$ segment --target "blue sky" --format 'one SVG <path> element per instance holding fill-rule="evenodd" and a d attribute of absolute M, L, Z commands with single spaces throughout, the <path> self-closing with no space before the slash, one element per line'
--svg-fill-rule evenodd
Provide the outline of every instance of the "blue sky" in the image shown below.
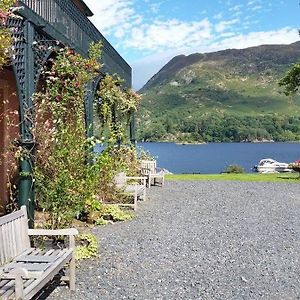
<path fill-rule="evenodd" d="M 209 0 L 84 0 L 95 14 L 91 20 L 133 68 L 133 85 L 135 89 L 139 89 L 165 64 L 173 57 L 180 54 L 189 54 L 197 52 L 209 52 L 232 48 L 244 48 L 264 44 L 288 44 L 299 40 L 297 29 L 300 27 L 300 7 L 297 0 Z"/>

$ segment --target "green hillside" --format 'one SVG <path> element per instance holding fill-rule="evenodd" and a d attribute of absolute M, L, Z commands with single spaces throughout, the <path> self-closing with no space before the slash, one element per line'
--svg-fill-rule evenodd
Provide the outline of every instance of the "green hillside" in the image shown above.
<path fill-rule="evenodd" d="M 300 97 L 287 97 L 279 90 L 278 81 L 293 64 L 300 60 L 300 42 L 289 45 L 271 45 L 255 47 L 239 50 L 228 50 L 205 54 L 182 55 L 174 58 L 155 75 L 148 82 L 140 92 L 144 95 L 141 109 L 138 115 L 138 136 L 140 140 L 167 140 L 187 142 L 218 141 L 230 141 L 277 140 L 300 140 Z"/>

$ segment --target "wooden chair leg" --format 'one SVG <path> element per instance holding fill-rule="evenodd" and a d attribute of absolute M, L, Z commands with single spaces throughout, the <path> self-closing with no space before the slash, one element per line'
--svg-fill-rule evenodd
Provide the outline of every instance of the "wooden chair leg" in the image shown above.
<path fill-rule="evenodd" d="M 137 187 L 134 194 L 134 208 L 135 212 L 137 209 L 137 199 L 138 201 L 137 197 L 138 199 L 137 189 Z"/>
<path fill-rule="evenodd" d="M 70 271 L 69 278 L 69 286 L 71 291 L 75 291 L 76 287 L 75 286 L 75 273 L 76 265 L 75 260 L 75 256 L 73 253 L 73 256 L 70 262 L 69 271 Z"/>
<path fill-rule="evenodd" d="M 147 179 L 147 187 L 150 188 L 151 184 L 151 179 L 150 174 Z"/>
<path fill-rule="evenodd" d="M 24 299 L 24 291 L 23 280 L 21 276 L 22 275 L 16 275 L 15 280 L 15 299 L 20 300 Z"/>
<path fill-rule="evenodd" d="M 76 287 L 75 286 L 75 272 L 76 266 L 75 255 L 74 250 L 75 252 L 75 238 L 74 236 L 70 236 L 69 238 L 70 243 L 69 245 L 72 250 L 73 248 L 72 258 L 69 265 L 69 273 L 70 271 L 69 278 L 69 286 L 71 291 L 75 291 Z"/>

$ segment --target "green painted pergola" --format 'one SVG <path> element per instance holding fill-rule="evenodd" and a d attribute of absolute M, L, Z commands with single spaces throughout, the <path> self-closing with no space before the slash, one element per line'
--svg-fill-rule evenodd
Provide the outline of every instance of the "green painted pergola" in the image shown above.
<path fill-rule="evenodd" d="M 131 87 L 132 74 L 131 68 L 126 62 L 90 21 L 88 17 L 94 15 L 82 0 L 21 0 L 16 3 L 20 8 L 17 13 L 22 17 L 9 20 L 9 27 L 13 28 L 15 44 L 15 53 L 12 63 L 17 84 L 19 102 L 20 128 L 20 145 L 30 151 L 35 147 L 32 134 L 32 126 L 31 121 L 24 117 L 24 112 L 33 110 L 33 106 L 31 97 L 36 90 L 41 70 L 53 52 L 53 48 L 62 47 L 70 47 L 83 56 L 87 56 L 90 43 L 95 42 L 102 41 L 103 45 L 102 62 L 103 66 L 102 70 L 103 74 L 117 74 L 125 80 L 125 87 Z M 32 168 L 32 162 L 29 158 L 22 161 L 20 168 L 22 176 L 19 186 L 19 205 L 26 205 L 29 209 L 29 213 L 32 217 L 34 196 L 32 177 L 25 174 L 31 174 Z M 86 122 L 89 136 L 93 135 L 93 103 L 96 89 L 100 81 L 102 76 L 98 77 L 94 81 L 90 82 L 87 91 L 85 103 L 86 111 Z M 133 117 L 130 128 L 131 140 L 134 141 L 134 123 Z"/>

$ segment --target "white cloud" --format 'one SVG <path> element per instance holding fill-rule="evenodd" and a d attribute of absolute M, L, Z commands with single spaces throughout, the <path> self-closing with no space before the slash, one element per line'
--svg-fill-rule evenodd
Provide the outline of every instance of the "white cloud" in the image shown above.
<path fill-rule="evenodd" d="M 261 5 L 257 5 L 253 7 L 250 9 L 253 11 L 261 10 L 263 7 Z"/>
<path fill-rule="evenodd" d="M 231 11 L 236 12 L 241 10 L 242 6 L 243 5 L 236 5 L 232 7 L 228 10 Z"/>
<path fill-rule="evenodd" d="M 233 25 L 239 22 L 239 19 L 234 19 L 232 20 L 226 21 L 222 21 L 215 25 L 216 32 L 221 33 L 225 31 L 226 30 L 232 26 L 230 25 Z"/>
<path fill-rule="evenodd" d="M 226 38 L 220 41 L 212 43 L 210 46 L 211 49 L 218 49 L 216 50 L 231 48 L 240 48 L 238 49 L 265 44 L 289 44 L 299 40 L 298 34 L 297 30 L 286 27 L 279 30 L 269 31 L 253 32 L 243 35 L 242 34 L 233 36 L 229 38 Z"/>
<path fill-rule="evenodd" d="M 213 19 L 219 20 L 223 18 L 223 13 L 221 13 L 223 12 L 219 13 L 213 16 Z"/>
<path fill-rule="evenodd" d="M 146 49 L 154 50 L 161 49 L 180 48 L 184 46 L 188 47 L 200 44 L 211 38 L 211 33 L 212 25 L 206 18 L 197 22 L 184 22 L 174 19 L 173 20 L 163 21 L 155 21 L 151 24 L 144 24 L 139 27 L 133 28 L 130 38 L 125 41 L 125 47 L 134 48 L 141 50 Z"/>
<path fill-rule="evenodd" d="M 261 1 L 259 0 L 250 0 L 247 2 L 247 6 L 251 6 L 256 5 L 259 3 L 261 3 Z"/>
<path fill-rule="evenodd" d="M 133 6 L 134 2 L 130 0 L 109 0 L 101 1 L 89 0 L 85 0 L 86 3 L 91 9 L 95 14 L 92 18 L 92 20 L 95 25 L 102 33 L 107 34 L 113 33 L 117 32 L 116 36 L 120 37 L 125 34 L 125 30 L 133 24 L 140 20 L 141 20 L 141 16 L 136 12 Z"/>

